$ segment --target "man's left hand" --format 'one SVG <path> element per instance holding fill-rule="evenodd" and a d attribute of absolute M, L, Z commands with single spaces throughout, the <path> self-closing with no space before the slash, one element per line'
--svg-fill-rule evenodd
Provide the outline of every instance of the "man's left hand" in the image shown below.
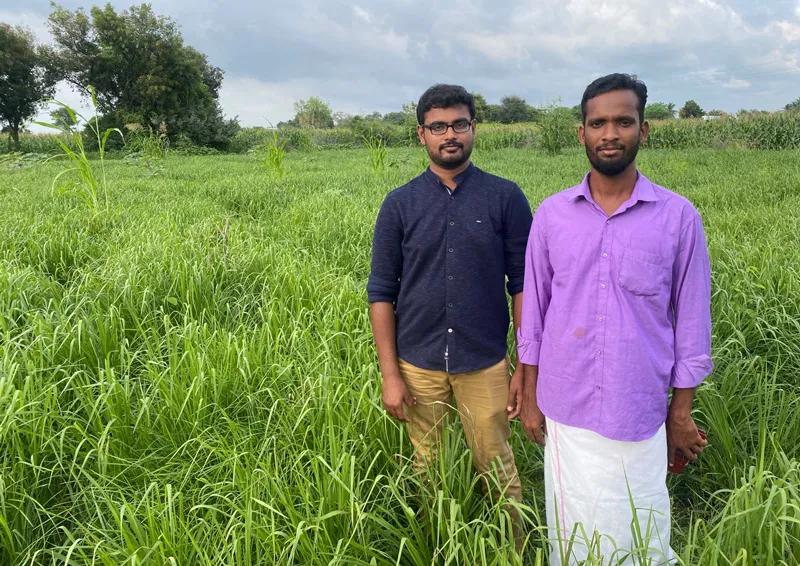
<path fill-rule="evenodd" d="M 693 419 L 690 415 L 675 415 L 670 412 L 666 422 L 668 451 L 668 461 L 669 465 L 673 465 L 675 458 L 676 450 L 680 450 L 686 457 L 689 461 L 696 461 L 708 442 L 702 438 Z"/>
<path fill-rule="evenodd" d="M 523 385 L 523 364 L 518 362 L 513 373 L 509 386 L 508 405 L 507 404 L 508 415 L 508 419 L 511 420 L 519 416 L 522 407 Z"/>

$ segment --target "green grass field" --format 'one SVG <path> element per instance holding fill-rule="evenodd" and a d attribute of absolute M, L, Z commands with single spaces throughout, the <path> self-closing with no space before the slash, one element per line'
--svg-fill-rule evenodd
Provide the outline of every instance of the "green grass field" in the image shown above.
<path fill-rule="evenodd" d="M 0 564 L 87 565 L 423 565 L 544 564 L 542 453 L 514 423 L 512 439 L 523 481 L 530 536 L 523 561 L 511 556 L 506 511 L 484 501 L 458 434 L 452 434 L 429 483 L 410 474 L 411 451 L 405 433 L 380 407 L 380 382 L 369 325 L 365 290 L 374 218 L 385 193 L 423 170 L 423 150 L 389 149 L 387 171 L 375 175 L 366 149 L 288 154 L 288 175 L 278 180 L 248 156 L 170 157 L 155 177 L 119 161 L 107 162 L 110 211 L 93 218 L 78 199 L 54 195 L 50 183 L 63 166 L 56 162 L 0 172 Z M 710 445 L 699 464 L 670 480 L 675 518 L 674 545 L 685 565 L 795 565 L 800 558 L 800 151 L 646 150 L 639 166 L 652 180 L 689 197 L 703 214 L 713 263 L 714 375 L 699 389 L 696 419 L 709 430 Z M 534 207 L 548 195 L 579 182 L 588 163 L 578 150 L 553 158 L 531 150 L 505 149 L 474 156 L 479 167 L 519 182 Z"/>

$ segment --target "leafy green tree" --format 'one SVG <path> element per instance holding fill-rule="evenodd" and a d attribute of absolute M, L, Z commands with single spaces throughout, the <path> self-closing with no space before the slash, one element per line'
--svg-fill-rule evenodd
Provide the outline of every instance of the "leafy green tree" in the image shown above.
<path fill-rule="evenodd" d="M 53 124 L 64 129 L 69 129 L 78 125 L 76 121 L 67 109 L 63 107 L 58 107 L 58 108 L 49 113 Z"/>
<path fill-rule="evenodd" d="M 688 100 L 679 112 L 680 118 L 684 119 L 689 118 L 699 118 L 705 115 L 704 110 L 693 100 Z"/>
<path fill-rule="evenodd" d="M 401 126 L 405 124 L 406 118 L 403 112 L 391 112 L 384 115 L 382 119 L 384 122 L 395 125 L 399 125 Z"/>
<path fill-rule="evenodd" d="M 46 50 L 37 45 L 32 32 L 24 28 L 11 26 L 0 22 L 0 124 L 5 124 L 3 129 L 9 133 L 9 144 L 17 152 L 20 148 L 19 136 L 24 124 L 34 117 L 46 98 L 52 97 L 57 80 L 57 76 L 49 64 Z"/>
<path fill-rule="evenodd" d="M 220 146 L 238 127 L 236 120 L 225 120 L 219 104 L 219 93 L 223 78 L 223 71 L 209 63 L 206 56 L 190 46 L 185 46 L 177 24 L 170 18 L 156 15 L 149 4 L 141 4 L 119 13 L 109 4 L 102 8 L 94 6 L 88 13 L 81 9 L 71 11 L 55 4 L 48 22 L 56 47 L 56 64 L 67 81 L 82 91 L 89 85 L 95 86 L 98 108 L 107 123 L 118 127 L 132 121 L 154 129 L 164 121 L 170 134 L 184 134 L 197 144 Z"/>
<path fill-rule="evenodd" d="M 674 118 L 674 110 L 669 107 L 672 105 L 674 109 L 674 105 L 661 102 L 656 102 L 645 105 L 645 120 L 665 120 Z"/>
<path fill-rule="evenodd" d="M 482 123 L 491 121 L 491 105 L 489 105 L 484 96 L 478 93 L 472 93 L 475 106 L 475 118 L 478 123 Z"/>
<path fill-rule="evenodd" d="M 574 108 L 559 106 L 557 100 L 539 110 L 539 125 L 542 148 L 551 154 L 558 154 L 563 149 L 575 144 L 577 137 L 577 122 L 575 115 Z"/>
<path fill-rule="evenodd" d="M 530 122 L 535 121 L 536 115 L 535 109 L 528 105 L 524 99 L 520 97 L 511 95 L 502 98 L 499 110 L 499 114 L 497 117 L 497 121 L 508 124 L 511 123 Z"/>
<path fill-rule="evenodd" d="M 798 97 L 798 98 L 788 104 L 784 107 L 785 110 L 791 112 L 800 112 L 800 97 Z"/>
<path fill-rule="evenodd" d="M 294 107 L 296 114 L 295 119 L 300 127 L 313 129 L 330 128 L 334 126 L 333 114 L 329 106 L 318 97 L 313 96 L 306 100 L 299 100 L 294 103 Z"/>

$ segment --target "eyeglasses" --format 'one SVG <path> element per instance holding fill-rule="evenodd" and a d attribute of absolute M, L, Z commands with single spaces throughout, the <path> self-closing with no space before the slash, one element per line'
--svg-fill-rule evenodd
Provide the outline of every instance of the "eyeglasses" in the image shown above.
<path fill-rule="evenodd" d="M 472 122 L 470 121 L 462 119 L 452 123 L 436 122 L 429 124 L 422 124 L 421 126 L 430 130 L 431 133 L 435 135 L 444 135 L 451 126 L 455 133 L 467 133 L 471 128 Z"/>

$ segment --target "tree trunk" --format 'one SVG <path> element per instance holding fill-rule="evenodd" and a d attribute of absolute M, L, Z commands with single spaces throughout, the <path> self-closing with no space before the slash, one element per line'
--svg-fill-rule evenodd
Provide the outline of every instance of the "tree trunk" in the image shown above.
<path fill-rule="evenodd" d="M 13 142 L 14 149 L 15 153 L 20 151 L 19 128 L 20 129 L 19 124 L 10 124 L 10 135 Z"/>

